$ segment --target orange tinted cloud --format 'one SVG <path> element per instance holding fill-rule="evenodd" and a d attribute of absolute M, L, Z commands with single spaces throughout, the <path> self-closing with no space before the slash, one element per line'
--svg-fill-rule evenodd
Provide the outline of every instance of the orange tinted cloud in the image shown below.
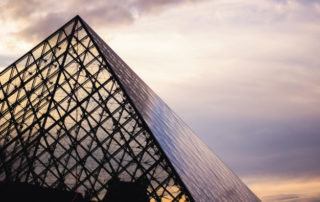
<path fill-rule="evenodd" d="M 245 180 L 252 191 L 264 201 L 320 201 L 320 178 L 312 178 L 314 179 L 306 178 L 284 178 L 280 176 L 273 176 L 269 177 L 258 177 Z"/>
<path fill-rule="evenodd" d="M 240 177 L 270 174 L 277 176 L 309 176 L 304 181 L 283 179 L 272 182 L 266 177 L 252 186 L 266 200 L 296 200 L 304 194 L 307 198 L 307 193 L 296 192 L 299 186 L 314 190 L 318 183 L 311 179 L 320 176 L 320 138 L 319 134 L 320 128 L 320 77 L 319 42 L 320 6 L 319 1 L 288 0 L 284 1 L 268 0 L 250 1 L 227 0 L 206 1 L 195 4 L 185 4 L 181 1 L 160 0 L 151 5 L 142 1 L 132 1 L 130 5 L 124 1 L 90 1 L 90 5 L 83 6 L 87 1 L 72 1 L 55 2 L 57 1 L 43 1 L 30 12 L 21 11 L 27 23 L 11 28 L 21 36 L 18 40 L 4 29 L 0 34 L 0 44 L 7 43 L 9 37 L 13 48 L 8 49 L 0 46 L 0 55 L 17 53 L 17 47 L 21 47 L 20 39 L 33 41 L 46 35 L 76 14 L 80 14 L 142 78 L 163 98 Z M 19 53 L 24 54 L 32 46 Z M 276 192 L 275 187 L 285 193 Z M 15 0 L 15 5 L 21 1 Z M 309 186 L 307 180 L 311 178 Z M 2 61 L 7 59 L 2 56 Z"/>

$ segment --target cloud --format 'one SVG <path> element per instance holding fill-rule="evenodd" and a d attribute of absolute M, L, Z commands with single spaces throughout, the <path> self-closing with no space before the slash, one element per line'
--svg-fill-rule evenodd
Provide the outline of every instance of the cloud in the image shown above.
<path fill-rule="evenodd" d="M 0 56 L 0 70 L 1 72 L 3 68 L 4 69 L 6 66 L 7 65 L 15 59 L 15 58 L 12 57 Z"/>
<path fill-rule="evenodd" d="M 310 180 L 314 186 L 319 186 L 318 182 L 313 182 L 312 178 L 320 177 L 320 164 L 318 160 L 320 155 L 320 107 L 320 62 L 318 54 L 320 50 L 319 44 L 320 36 L 320 1 L 276 0 L 246 1 L 230 0 L 205 1 L 201 3 L 187 4 L 182 1 L 149 1 L 145 0 L 121 1 L 90 1 L 90 6 L 85 0 L 77 1 L 72 0 L 56 3 L 52 1 L 31 2 L 32 9 L 25 5 L 27 12 L 18 8 L 8 10 L 14 19 L 22 22 L 17 34 L 25 40 L 33 41 L 48 35 L 64 22 L 78 13 L 96 30 L 103 31 L 106 25 L 109 31 L 124 26 L 124 30 L 116 33 L 109 45 L 170 105 L 223 160 L 233 170 L 244 179 L 250 177 L 265 177 L 264 182 L 270 175 L 280 179 L 300 177 L 306 181 Z M 291 190 L 291 192 L 267 194 L 275 191 L 270 189 L 280 183 L 274 179 L 265 186 L 262 182 L 256 184 L 265 195 L 267 200 L 287 200 L 305 199 L 302 193 L 295 193 L 301 183 L 289 181 L 280 190 Z M 0 11 L 0 16 L 9 16 Z M 19 4 L 14 0 L 12 6 Z M 293 183 L 296 187 L 288 187 Z"/>
<path fill-rule="evenodd" d="M 312 202 L 319 201 L 320 197 L 319 187 L 320 183 L 320 179 L 318 178 L 309 179 L 299 178 L 284 178 L 281 176 L 272 176 L 274 177 L 261 178 L 257 178 L 245 179 L 245 181 L 250 188 L 259 196 L 262 201 L 271 202 L 281 201 L 292 202 L 304 201 L 308 202 Z"/>
<path fill-rule="evenodd" d="M 78 14 L 84 18 L 88 23 L 96 28 L 103 27 L 109 27 L 109 28 L 129 25 L 133 23 L 136 17 L 153 12 L 159 12 L 166 9 L 168 7 L 186 3 L 186 1 L 180 0 L 155 0 L 157 1 L 141 0 L 128 1 L 120 0 L 107 0 L 105 1 L 93 0 L 89 2 L 84 0 L 56 1 L 51 0 L 47 1 L 31 0 L 7 0 L 0 5 L 0 13 L 3 13 L 2 20 L 15 21 L 21 25 L 20 29 L 16 30 L 16 35 L 21 39 L 31 42 L 38 41 L 52 32 L 59 26 L 74 16 Z M 192 2 L 197 2 L 201 0 L 193 0 Z"/>
<path fill-rule="evenodd" d="M 320 61 L 317 54 L 320 50 L 318 44 L 320 31 L 318 27 L 320 16 L 314 4 L 303 5 L 295 1 L 280 2 L 266 1 L 248 1 L 239 3 L 238 1 L 218 1 L 206 3 L 177 12 L 172 10 L 155 23 L 157 18 L 148 18 L 144 24 L 134 29 L 135 33 L 129 32 L 112 41 L 112 47 L 119 48 L 119 54 L 127 56 L 126 60 L 150 85 L 196 132 L 234 171 L 242 177 L 252 176 L 281 175 L 289 177 L 300 176 L 312 177 L 320 175 L 320 164 L 317 160 L 320 155 L 319 143 L 320 99 Z"/>
<path fill-rule="evenodd" d="M 223 159 L 232 169 L 242 177 L 255 176 L 265 176 L 272 175 L 292 177 L 301 176 L 310 178 L 320 175 L 320 163 L 316 160 L 320 154 L 319 144 L 320 140 L 318 132 L 320 128 L 318 125 L 320 118 L 316 119 L 312 118 L 306 119 L 281 121 L 275 122 L 263 118 L 257 119 L 244 119 L 240 117 L 230 120 L 232 117 L 220 117 L 205 123 L 202 125 L 214 125 L 211 128 L 211 136 L 202 136 L 206 141 L 211 143 L 212 147 Z M 210 131 L 207 127 L 206 131 Z"/>
<path fill-rule="evenodd" d="M 300 198 L 299 195 L 295 194 L 290 194 L 288 195 L 280 195 L 265 197 L 264 200 L 273 201 L 285 201 L 294 200 L 298 200 Z"/>
<path fill-rule="evenodd" d="M 52 32 L 58 28 L 57 25 L 62 25 L 66 22 L 65 21 L 64 17 L 58 13 L 49 13 L 45 18 L 41 18 L 34 23 L 35 24 L 29 23 L 31 24 L 22 30 L 17 32 L 16 35 L 21 39 L 23 39 L 30 42 L 37 41 L 40 39 L 44 39 L 48 34 L 48 33 Z"/>
<path fill-rule="evenodd" d="M 279 195 L 270 196 L 266 196 L 262 198 L 261 199 L 266 202 L 297 202 L 301 201 L 308 202 L 316 202 L 320 201 L 320 194 L 316 194 L 312 195 L 308 194 L 300 194 L 302 195 L 295 194 L 291 194 L 283 195 L 279 194 Z"/>
<path fill-rule="evenodd" d="M 140 13 L 148 12 L 147 13 L 151 12 L 158 11 L 165 8 L 170 6 L 174 6 L 180 4 L 188 2 L 196 3 L 204 0 L 182 0 L 157 0 L 153 1 L 147 0 L 134 0 L 130 3 L 130 7 Z"/>

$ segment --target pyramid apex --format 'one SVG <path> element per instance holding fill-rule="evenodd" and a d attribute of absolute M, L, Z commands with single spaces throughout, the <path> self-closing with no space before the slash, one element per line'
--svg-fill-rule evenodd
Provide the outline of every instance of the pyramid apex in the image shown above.
<path fill-rule="evenodd" d="M 82 19 L 79 14 L 78 14 L 74 16 L 73 19 Z"/>
<path fill-rule="evenodd" d="M 83 195 L 91 201 L 113 201 L 117 198 L 122 201 L 129 201 L 123 197 L 138 198 L 142 201 L 159 201 L 163 199 L 175 201 L 260 201 L 224 164 L 163 101 L 130 68 L 85 22 L 80 16 L 76 15 L 68 22 L 15 62 L 0 73 L 0 196 L 14 197 L 2 187 L 8 182 L 17 194 L 16 184 L 20 187 L 20 193 L 27 193 L 25 189 L 36 190 L 40 193 L 45 193 L 41 190 L 62 190 L 66 192 L 52 196 L 51 201 L 59 201 L 61 196 L 66 202 L 65 193 L 77 200 Z M 40 201 L 41 194 L 29 194 L 23 201 Z M 10 201 L 22 201 L 16 198 Z"/>

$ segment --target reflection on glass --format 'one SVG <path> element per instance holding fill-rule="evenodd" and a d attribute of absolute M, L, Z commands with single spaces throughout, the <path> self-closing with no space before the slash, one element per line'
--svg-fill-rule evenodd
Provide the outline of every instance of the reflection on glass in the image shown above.
<path fill-rule="evenodd" d="M 82 19 L 76 17 L 16 62 L 0 73 L 0 182 L 9 184 L 20 183 L 75 193 L 89 201 L 111 201 L 115 198 L 129 196 L 151 201 L 260 201 L 253 193 L 205 146 L 182 120 L 124 63 Z"/>
<path fill-rule="evenodd" d="M 139 198 L 150 201 L 164 201 L 169 200 L 184 201 L 188 200 L 185 189 L 161 149 L 114 76 L 106 60 L 99 52 L 94 42 L 77 17 L 15 63 L 1 73 L 0 106 L 0 148 L 1 152 L 0 171 L 0 181 L 8 184 L 19 183 L 27 183 L 31 185 L 73 192 L 79 192 L 79 196 L 91 201 L 111 201 L 115 198 L 124 197 Z"/>
<path fill-rule="evenodd" d="M 161 99 L 161 98 L 154 93 L 121 59 L 94 31 L 87 26 L 90 33 L 105 57 L 111 68 L 115 73 L 120 83 L 128 94 L 137 110 L 145 122 L 166 155 L 172 164 L 175 170 L 192 196 L 195 201 L 260 201 L 236 175 L 229 169 L 225 165 L 193 132 Z"/>

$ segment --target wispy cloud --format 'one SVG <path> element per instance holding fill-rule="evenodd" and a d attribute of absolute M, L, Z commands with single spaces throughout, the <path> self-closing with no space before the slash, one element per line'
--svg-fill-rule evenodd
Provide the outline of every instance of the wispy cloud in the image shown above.
<path fill-rule="evenodd" d="M 15 59 L 16 59 L 16 58 L 4 56 L 0 56 L 0 67 L 5 67 L 6 66 Z M 1 68 L 0 70 L 1 72 Z"/>
<path fill-rule="evenodd" d="M 166 9 L 166 8 L 180 4 L 188 3 L 188 1 L 178 0 L 155 0 L 157 1 L 141 0 L 128 1 L 120 0 L 107 0 L 105 1 L 93 0 L 89 2 L 84 0 L 57 1 L 51 0 L 47 1 L 31 0 L 5 0 L 0 6 L 0 12 L 3 13 L 2 20 L 15 21 L 21 25 L 20 29 L 16 30 L 16 34 L 22 39 L 31 42 L 39 40 L 54 30 L 68 19 L 78 14 L 85 18 L 90 24 L 96 27 L 117 27 L 132 24 L 137 16 L 152 12 L 159 12 Z M 196 2 L 201 0 L 194 0 L 191 2 Z"/>
<path fill-rule="evenodd" d="M 134 28 L 111 41 L 112 47 L 116 48 L 131 66 L 180 114 L 224 161 L 235 171 L 242 176 L 278 175 L 291 176 L 319 176 L 320 164 L 316 159 L 320 154 L 319 143 L 320 99 L 320 61 L 317 54 L 320 50 L 316 42 L 320 40 L 320 31 L 318 26 L 320 17 L 316 2 L 305 4 L 294 1 L 249 1 L 245 2 L 231 1 L 216 1 L 182 9 L 178 12 L 171 10 L 157 17 L 149 17 L 143 22 L 139 21 Z"/>
<path fill-rule="evenodd" d="M 120 0 L 99 1 L 95 0 L 88 2 L 84 0 L 76 1 L 23 1 L 13 0 L 0 3 L 0 26 L 7 27 L 0 34 L 0 49 L 1 61 L 0 65 L 4 65 L 10 55 L 24 44 L 17 45 L 17 36 L 24 41 L 35 42 L 49 34 L 74 15 L 79 14 L 105 38 L 112 38 L 108 43 L 168 103 L 237 174 L 244 178 L 253 177 L 265 180 L 249 184 L 261 194 L 265 189 L 265 200 L 297 201 L 305 197 L 314 198 L 318 197 L 317 193 L 311 197 L 295 192 L 294 187 L 286 186 L 291 183 L 303 185 L 307 189 L 307 180 L 314 185 L 319 185 L 312 178 L 319 178 L 320 164 L 318 160 L 320 153 L 319 123 L 320 119 L 320 62 L 318 54 L 320 50 L 320 1 L 274 0 L 247 1 L 229 0 L 203 1 L 161 0 L 157 1 L 139 0 L 128 1 Z M 285 193 L 277 193 L 270 189 L 274 184 L 281 183 L 275 180 L 266 182 L 268 176 L 275 176 L 287 184 L 282 186 L 281 190 L 292 190 Z M 299 183 L 291 181 L 296 177 L 303 178 Z"/>
<path fill-rule="evenodd" d="M 270 177 L 261 178 L 247 179 L 245 181 L 251 188 L 263 201 L 270 202 L 276 202 L 280 201 L 293 202 L 303 201 L 308 202 L 315 202 L 320 200 L 320 191 L 319 193 L 320 179 L 318 178 L 309 179 L 299 178 L 293 178 L 295 179 L 288 178 L 284 178 L 281 176 L 276 176 Z"/>

